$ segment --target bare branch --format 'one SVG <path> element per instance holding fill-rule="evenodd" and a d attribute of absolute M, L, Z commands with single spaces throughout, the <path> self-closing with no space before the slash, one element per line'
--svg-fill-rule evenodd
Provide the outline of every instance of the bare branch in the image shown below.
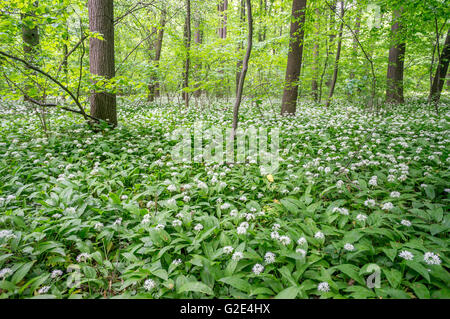
<path fill-rule="evenodd" d="M 86 114 L 82 106 L 77 97 L 75 97 L 73 93 L 65 86 L 59 81 L 49 74 L 36 67 L 32 65 L 26 61 L 20 58 L 6 53 L 2 51 L 0 51 L 0 55 L 2 55 L 9 58 L 22 63 L 23 64 L 27 67 L 43 75 L 52 81 L 56 84 L 69 95 L 78 107 L 79 108 L 79 112 L 87 121 L 90 116 Z"/>
<path fill-rule="evenodd" d="M 27 95 L 26 92 L 10 79 L 9 78 L 4 72 L 3 75 L 5 78 L 9 86 L 11 87 L 11 85 L 17 88 L 23 95 L 25 100 L 42 107 L 58 107 L 63 110 L 83 115 L 81 111 L 69 108 L 65 106 L 59 104 L 53 103 L 47 103 L 40 101 L 37 100 Z M 97 122 L 99 122 L 99 120 L 98 119 L 87 114 L 84 114 L 88 117 L 93 120 Z"/>

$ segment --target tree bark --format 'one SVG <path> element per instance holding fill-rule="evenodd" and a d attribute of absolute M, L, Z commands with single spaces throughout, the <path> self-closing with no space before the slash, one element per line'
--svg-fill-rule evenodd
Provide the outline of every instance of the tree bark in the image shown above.
<path fill-rule="evenodd" d="M 218 6 L 219 19 L 219 23 L 218 30 L 217 30 L 219 38 L 223 40 L 227 38 L 227 16 L 228 4 L 228 0 L 222 0 L 220 4 Z M 216 71 L 221 75 L 223 83 L 225 83 L 226 79 L 223 74 L 224 74 L 224 69 L 220 66 L 218 70 Z M 219 89 L 216 96 L 219 98 L 222 98 L 224 94 L 223 90 Z"/>
<path fill-rule="evenodd" d="M 286 71 L 284 93 L 283 92 L 281 113 L 282 115 L 289 114 L 295 114 L 298 94 L 298 82 L 300 74 L 302 61 L 304 32 L 305 12 L 307 0 L 293 0 L 292 11 L 292 17 L 290 29 L 290 40 L 287 66 Z"/>
<path fill-rule="evenodd" d="M 88 0 L 89 21 L 90 31 L 102 34 L 103 40 L 95 38 L 90 38 L 90 49 L 89 53 L 90 67 L 90 72 L 94 75 L 102 76 L 107 79 L 112 79 L 115 75 L 114 46 L 114 16 L 113 1 L 109 0 Z M 97 91 L 92 91 L 90 97 L 90 110 L 93 117 L 103 120 L 114 126 L 117 125 L 116 94 L 112 93 Z"/>
<path fill-rule="evenodd" d="M 428 98 L 429 103 L 433 103 L 438 104 L 440 100 L 440 96 L 442 91 L 445 80 L 449 66 L 450 56 L 450 30 L 449 28 L 446 38 L 444 46 L 441 54 L 439 60 L 432 86 L 430 91 L 429 100 Z"/>
<path fill-rule="evenodd" d="M 236 85 L 235 89 L 236 95 L 237 96 L 238 89 L 239 87 L 239 83 L 242 65 L 243 60 L 238 60 L 236 67 L 237 71 L 236 72 Z M 240 25 L 242 25 L 245 21 L 245 0 L 241 0 L 240 5 Z M 243 45 L 240 40 L 237 48 L 238 54 L 243 47 Z"/>
<path fill-rule="evenodd" d="M 316 38 L 313 51 L 313 59 L 314 59 L 312 67 L 313 78 L 312 81 L 312 96 L 314 101 L 317 102 L 319 98 L 319 90 L 318 80 L 319 58 L 319 46 L 320 24 L 320 12 L 319 8 L 315 8 L 315 17 L 316 21 L 315 26 L 316 33 L 315 31 Z"/>
<path fill-rule="evenodd" d="M 159 29 L 156 33 L 157 35 L 156 40 L 152 43 L 151 47 L 154 51 L 154 55 L 153 62 L 156 69 L 158 69 L 160 60 L 163 41 L 165 22 L 165 16 L 166 12 L 164 10 L 161 14 L 161 17 Z M 160 96 L 160 86 L 158 72 L 157 70 L 156 74 L 152 74 L 151 78 L 151 82 L 148 87 L 149 88 L 148 101 L 153 102 L 156 98 Z"/>
<path fill-rule="evenodd" d="M 32 28 L 28 27 L 23 23 L 22 28 L 22 32 L 23 48 L 25 59 L 29 64 L 34 64 L 35 58 L 38 53 L 39 39 L 39 29 L 35 20 L 33 17 L 35 16 L 35 11 L 33 10 L 26 14 L 22 14 L 21 17 L 22 22 L 26 19 L 30 19 L 34 23 L 36 23 Z M 29 93 L 33 86 L 30 82 L 25 85 L 24 101 L 28 99 Z M 37 7 L 39 5 L 38 1 L 35 1 L 32 6 Z M 30 74 L 33 73 L 31 70 L 29 70 Z"/>
<path fill-rule="evenodd" d="M 354 32 L 356 37 L 359 35 L 361 26 L 361 12 L 359 9 L 356 17 L 355 30 Z M 356 39 L 357 38 L 353 38 L 353 55 L 354 63 L 356 64 L 358 54 L 358 44 Z M 355 69 L 356 65 L 353 67 L 350 73 L 350 79 L 354 79 L 355 77 Z"/>
<path fill-rule="evenodd" d="M 219 38 L 224 39 L 226 39 L 227 35 L 227 16 L 228 4 L 228 0 L 224 0 L 218 5 L 218 9 L 220 18 L 219 24 L 218 33 Z"/>
<path fill-rule="evenodd" d="M 189 87 L 189 81 L 190 59 L 190 55 L 191 33 L 191 13 L 190 0 L 186 0 L 186 8 L 185 33 L 185 42 L 186 54 L 185 67 L 183 77 L 183 92 L 182 96 L 185 103 L 186 108 L 189 107 L 189 93 L 186 91 Z"/>
<path fill-rule="evenodd" d="M 329 107 L 330 104 L 332 99 L 337 81 L 338 74 L 339 68 L 339 64 L 341 52 L 342 42 L 343 29 L 344 23 L 343 24 L 344 10 L 344 1 L 340 1 L 341 9 L 341 20 L 342 20 L 340 24 L 338 37 L 338 43 L 335 60 L 333 73 L 333 77 L 331 82 L 330 87 L 328 98 L 325 107 Z"/>
<path fill-rule="evenodd" d="M 25 54 L 27 57 L 30 63 L 33 59 L 39 44 L 39 30 L 37 24 L 31 28 L 27 27 L 25 23 L 22 26 L 23 49 Z M 22 21 L 29 17 L 35 17 L 35 11 L 29 11 L 27 15 L 21 14 Z M 38 7 L 38 1 L 33 2 L 33 6 Z M 32 21 L 35 23 L 37 21 Z"/>
<path fill-rule="evenodd" d="M 391 28 L 392 39 L 393 43 L 389 51 L 389 57 L 387 75 L 386 103 L 400 104 L 404 103 L 403 88 L 404 59 L 406 46 L 404 42 L 400 41 L 402 26 L 400 20 L 402 12 L 402 8 L 394 11 L 394 22 Z"/>
<path fill-rule="evenodd" d="M 200 46 L 202 44 L 203 36 L 203 32 L 201 26 L 201 22 L 199 17 L 198 16 L 195 20 L 195 24 L 194 41 L 196 45 L 196 46 Z M 202 67 L 201 63 L 197 62 L 194 66 L 194 77 L 199 73 Z M 194 96 L 197 98 L 201 96 L 202 94 L 202 90 L 198 87 L 200 87 L 200 83 L 197 83 L 196 87 L 196 91 L 194 92 Z M 197 75 L 197 80 L 198 82 L 199 78 Z"/>
<path fill-rule="evenodd" d="M 248 67 L 248 63 L 250 58 L 252 48 L 253 38 L 253 23 L 251 5 L 251 0 L 246 0 L 247 8 L 248 32 L 246 53 L 243 62 L 242 67 L 236 99 L 233 111 L 232 137 L 234 139 L 236 132 L 238 124 L 238 117 L 241 100 L 243 91 L 244 83 Z"/>
<path fill-rule="evenodd" d="M 267 28 L 264 21 L 264 17 L 266 16 L 267 10 L 267 0 L 260 0 L 259 8 L 260 12 L 260 22 L 261 26 L 258 32 L 258 41 L 260 42 L 265 41 L 266 38 Z"/>
<path fill-rule="evenodd" d="M 69 27 L 67 22 L 67 20 L 65 24 L 66 28 L 66 32 L 63 37 L 64 41 L 63 48 L 64 59 L 63 57 L 62 67 L 66 78 L 66 82 L 68 82 L 68 56 L 67 58 L 68 52 L 68 47 L 67 43 L 69 39 Z"/>
<path fill-rule="evenodd" d="M 336 14 L 337 4 L 337 0 L 333 0 L 330 5 L 331 7 L 331 12 L 329 18 L 330 18 L 329 23 L 329 36 L 328 55 L 332 55 L 334 53 L 333 51 L 333 47 L 336 37 L 335 25 L 336 21 L 335 17 L 337 13 Z M 325 86 L 326 85 L 329 89 L 331 86 L 332 78 L 332 74 L 326 74 Z"/>

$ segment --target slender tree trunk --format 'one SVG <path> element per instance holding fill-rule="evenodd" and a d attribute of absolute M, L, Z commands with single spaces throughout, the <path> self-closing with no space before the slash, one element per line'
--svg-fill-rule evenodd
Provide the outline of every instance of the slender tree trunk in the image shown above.
<path fill-rule="evenodd" d="M 162 10 L 160 23 L 159 30 L 154 29 L 153 31 L 157 34 L 156 40 L 151 44 L 150 50 L 154 50 L 154 55 L 153 62 L 157 70 L 156 73 L 151 75 L 150 83 L 148 87 L 149 88 L 148 101 L 153 102 L 156 98 L 160 96 L 159 70 L 158 72 L 161 53 L 164 33 L 165 23 L 165 16 L 166 12 Z"/>
<path fill-rule="evenodd" d="M 336 31 L 335 29 L 336 19 L 335 17 L 337 13 L 336 14 L 337 4 L 336 6 L 337 0 L 333 0 L 330 5 L 332 10 L 329 17 L 330 17 L 329 26 L 329 38 L 328 55 L 332 55 L 334 53 L 333 51 L 333 47 L 336 37 Z M 332 74 L 326 74 L 326 79 L 325 84 L 329 89 L 331 86 L 332 78 Z"/>
<path fill-rule="evenodd" d="M 357 69 L 359 65 L 358 58 L 358 43 L 356 38 L 357 38 L 360 32 L 361 24 L 361 9 L 358 8 L 358 11 L 356 17 L 355 27 L 354 34 L 352 51 L 352 55 L 353 65 L 349 75 L 350 80 L 354 80 L 355 78 L 355 72 Z M 352 88 L 348 93 L 348 97 L 351 98 L 355 95 L 355 91 L 353 89 L 353 84 L 355 83 L 352 83 Z M 357 90 L 359 94 L 361 90 L 358 86 L 356 90 Z"/>
<path fill-rule="evenodd" d="M 322 100 L 322 94 L 323 90 L 324 78 L 326 74 L 328 66 L 328 62 L 330 57 L 330 48 L 329 41 L 326 37 L 325 40 L 325 49 L 326 53 L 325 58 L 323 69 L 321 74 L 319 84 L 318 99 L 318 103 L 320 104 Z"/>
<path fill-rule="evenodd" d="M 400 21 L 402 8 L 394 11 L 394 22 L 391 28 L 392 39 L 393 43 L 389 51 L 389 58 L 387 74 L 386 102 L 395 104 L 404 103 L 403 88 L 404 61 L 406 44 L 400 40 L 402 26 Z"/>
<path fill-rule="evenodd" d="M 236 67 L 237 71 L 236 72 L 236 88 L 235 86 L 236 96 L 237 96 L 238 89 L 239 87 L 239 83 L 242 65 L 243 60 L 238 60 Z M 244 25 L 243 24 L 245 21 L 245 0 L 241 0 L 240 7 L 240 25 Z M 238 50 L 238 54 L 243 47 L 243 45 L 240 40 L 238 45 L 237 52 Z"/>
<path fill-rule="evenodd" d="M 200 46 L 202 44 L 203 32 L 201 28 L 200 18 L 196 18 L 195 22 L 195 26 L 194 39 L 196 46 Z M 196 90 L 194 94 L 196 98 L 200 97 L 202 93 L 202 90 L 198 87 L 200 87 L 200 83 L 199 82 L 196 86 Z M 194 76 L 199 73 L 202 67 L 201 63 L 197 62 L 194 66 L 195 71 L 194 72 Z M 197 75 L 197 81 L 199 77 Z"/>
<path fill-rule="evenodd" d="M 102 76 L 107 79 L 112 79 L 115 75 L 114 48 L 114 16 L 113 1 L 109 0 L 88 0 L 89 21 L 90 31 L 102 34 L 103 40 L 95 38 L 90 38 L 90 48 L 89 52 L 90 64 L 90 72 L 94 75 Z M 117 125 L 116 98 L 116 94 L 112 93 L 97 91 L 93 91 L 90 96 L 91 114 L 94 117 L 107 122 L 113 125 Z"/>
<path fill-rule="evenodd" d="M 331 82 L 330 87 L 328 98 L 326 103 L 326 107 L 329 107 L 330 104 L 332 99 L 337 81 L 339 66 L 340 57 L 342 44 L 343 26 L 343 21 L 341 21 L 339 29 L 339 31 L 338 38 L 339 36 L 334 66 L 333 77 Z M 343 19 L 344 13 L 344 2 L 340 0 L 341 10 L 341 19 Z"/>
<path fill-rule="evenodd" d="M 190 55 L 191 33 L 191 13 L 190 0 L 186 0 L 186 8 L 187 8 L 185 24 L 185 40 L 186 56 L 184 73 L 183 86 L 183 100 L 184 98 L 186 108 L 189 107 L 189 92 L 187 91 L 189 87 L 189 79 L 190 59 Z"/>
<path fill-rule="evenodd" d="M 312 67 L 313 78 L 312 81 L 312 96 L 314 101 L 317 102 L 319 97 L 319 93 L 318 91 L 319 87 L 318 83 L 318 79 L 319 57 L 319 39 L 318 41 L 320 34 L 320 12 L 319 8 L 315 8 L 315 17 L 316 21 L 315 26 L 315 31 L 316 29 L 315 35 L 316 37 L 313 52 L 313 57 L 314 59 Z"/>
<path fill-rule="evenodd" d="M 355 30 L 354 32 L 356 37 L 358 36 L 360 32 L 361 22 L 361 14 L 360 10 L 359 10 L 356 17 Z M 358 52 L 358 44 L 356 39 L 357 38 L 353 38 L 353 62 L 356 64 L 357 60 Z M 356 65 L 353 67 L 350 73 L 350 79 L 354 79 L 355 77 L 355 69 Z"/>
<path fill-rule="evenodd" d="M 66 82 L 68 82 L 68 60 L 66 57 L 68 53 L 68 47 L 67 42 L 69 39 L 69 27 L 67 21 L 66 23 L 66 27 L 65 34 L 63 38 L 65 42 L 64 42 L 63 46 L 63 50 L 64 58 L 62 66 L 63 70 L 64 73 L 66 78 Z"/>
<path fill-rule="evenodd" d="M 218 34 L 219 38 L 224 39 L 226 39 L 227 35 L 227 16 L 228 4 L 228 0 L 223 0 L 221 4 L 219 4 L 218 9 L 220 17 L 219 27 L 218 30 Z"/>
<path fill-rule="evenodd" d="M 238 118 L 240 105 L 243 91 L 244 83 L 248 67 L 248 63 L 250 58 L 252 48 L 253 34 L 253 23 L 251 5 L 251 0 L 246 0 L 247 8 L 248 32 L 246 53 L 243 62 L 242 67 L 236 99 L 233 111 L 232 137 L 234 139 L 236 132 L 238 124 Z"/>
<path fill-rule="evenodd" d="M 263 20 L 266 15 L 267 11 L 267 0 L 260 0 L 259 7 L 260 22 L 261 26 L 258 31 L 258 41 L 260 42 L 265 41 L 266 38 L 267 28 Z"/>
<path fill-rule="evenodd" d="M 450 72 L 447 72 L 447 73 L 446 80 L 447 78 L 446 84 L 446 88 L 448 92 L 450 89 Z"/>
<path fill-rule="evenodd" d="M 227 37 L 227 16 L 228 4 L 228 0 L 222 0 L 220 4 L 218 5 L 219 21 L 219 25 L 217 30 L 219 38 L 222 39 L 226 39 Z M 223 81 L 224 84 L 226 80 L 224 76 L 224 71 L 223 67 L 219 67 L 218 72 L 221 76 Z M 219 89 L 216 96 L 219 98 L 223 97 L 224 93 L 222 89 Z"/>
<path fill-rule="evenodd" d="M 286 71 L 284 93 L 283 92 L 281 113 L 282 115 L 289 114 L 295 114 L 298 94 L 298 83 L 301 69 L 303 49 L 304 27 L 305 18 L 306 0 L 293 0 L 292 11 L 292 17 L 290 29 L 290 40 L 287 66 Z"/>
<path fill-rule="evenodd" d="M 437 109 L 437 104 L 439 103 L 441 94 L 449 66 L 450 56 L 450 30 L 449 28 L 446 38 L 444 46 L 441 54 L 439 60 L 432 86 L 430 92 L 429 99 L 429 103 L 435 103 Z"/>

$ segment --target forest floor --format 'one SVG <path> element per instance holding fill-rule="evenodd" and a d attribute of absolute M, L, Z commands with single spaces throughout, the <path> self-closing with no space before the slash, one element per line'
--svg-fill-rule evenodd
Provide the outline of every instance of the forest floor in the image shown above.
<path fill-rule="evenodd" d="M 48 114 L 49 134 L 45 135 L 36 116 L 21 109 L 0 109 L 0 297 L 78 298 L 126 297 L 161 298 L 450 298 L 449 249 L 449 108 L 443 104 L 439 117 L 425 104 L 412 102 L 393 111 L 369 113 L 350 105 L 342 104 L 329 109 L 306 103 L 299 105 L 296 117 L 279 117 L 268 106 L 241 109 L 240 125 L 279 129 L 280 167 L 268 175 L 254 160 L 239 164 L 178 163 L 172 159 L 172 150 L 177 142 L 170 139 L 171 133 L 180 128 L 187 133 L 200 120 L 207 127 L 230 127 L 232 114 L 221 107 L 211 107 L 197 111 L 171 107 L 134 109 L 120 106 L 117 129 L 93 132 L 77 117 L 61 112 Z"/>

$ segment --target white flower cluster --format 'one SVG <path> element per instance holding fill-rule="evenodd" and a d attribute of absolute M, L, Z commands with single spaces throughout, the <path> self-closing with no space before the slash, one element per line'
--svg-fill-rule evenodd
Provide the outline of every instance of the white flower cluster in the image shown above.
<path fill-rule="evenodd" d="M 256 275 L 258 275 L 264 271 L 264 266 L 260 264 L 255 264 L 252 269 L 253 273 Z"/>
<path fill-rule="evenodd" d="M 152 279 L 149 279 L 145 280 L 145 281 L 143 286 L 145 290 L 149 291 L 153 290 L 156 286 L 156 282 Z"/>
<path fill-rule="evenodd" d="M 4 268 L 0 270 L 0 279 L 2 279 L 6 278 L 14 273 L 13 272 L 10 268 Z"/>
<path fill-rule="evenodd" d="M 227 246 L 223 247 L 223 252 L 226 254 L 231 254 L 233 252 L 234 248 L 231 246 Z"/>
<path fill-rule="evenodd" d="M 426 252 L 424 255 L 424 260 L 427 264 L 432 265 L 437 265 L 441 264 L 441 260 L 438 255 L 435 254 L 431 252 Z"/>
<path fill-rule="evenodd" d="M 198 223 L 194 228 L 194 230 L 198 232 L 199 231 L 200 231 L 204 228 L 202 224 Z"/>
<path fill-rule="evenodd" d="M 323 292 L 328 292 L 330 291 L 330 287 L 328 283 L 326 282 L 322 282 L 318 284 L 318 291 Z"/>
<path fill-rule="evenodd" d="M 399 257 L 400 257 L 406 260 L 412 260 L 414 257 L 414 255 L 410 252 L 406 250 L 404 250 L 399 253 Z"/>
<path fill-rule="evenodd" d="M 333 214 L 334 212 L 338 212 L 343 215 L 349 215 L 349 213 L 348 209 L 345 208 L 335 207 L 332 210 Z"/>
<path fill-rule="evenodd" d="M 275 256 L 275 254 L 271 252 L 267 252 L 264 257 L 265 262 L 268 264 L 274 263 L 275 261 L 276 254 Z"/>
<path fill-rule="evenodd" d="M 91 258 L 90 254 L 86 253 L 82 253 L 78 255 L 76 259 L 79 263 L 85 262 Z"/>
<path fill-rule="evenodd" d="M 13 238 L 17 238 L 16 237 L 12 231 L 10 230 L 0 230 L 0 239 L 3 239 L 8 240 Z"/>

